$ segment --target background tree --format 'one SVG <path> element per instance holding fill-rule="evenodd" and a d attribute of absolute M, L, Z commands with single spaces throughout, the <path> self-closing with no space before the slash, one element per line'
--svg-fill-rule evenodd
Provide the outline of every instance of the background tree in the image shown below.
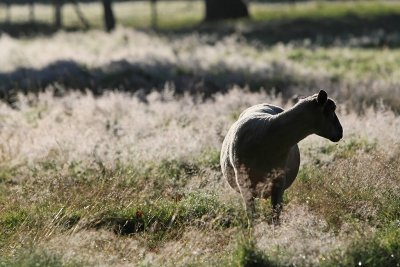
<path fill-rule="evenodd" d="M 62 7 L 64 3 L 64 1 L 62 0 L 55 0 L 54 3 L 54 26 L 57 28 L 61 28 L 62 24 Z"/>
<path fill-rule="evenodd" d="M 79 1 L 77 0 L 72 0 L 72 1 L 74 5 L 75 13 L 76 11 L 77 16 L 81 22 L 85 29 L 89 29 L 90 28 L 90 24 L 88 20 L 85 17 L 81 9 L 80 10 Z"/>
<path fill-rule="evenodd" d="M 242 0 L 205 0 L 205 21 L 213 21 L 227 19 L 233 19 L 249 17 L 248 9 L 246 3 Z"/>
<path fill-rule="evenodd" d="M 29 0 L 29 19 L 31 23 L 34 23 L 35 19 L 34 6 L 34 0 Z"/>
<path fill-rule="evenodd" d="M 6 0 L 8 1 L 5 1 L 6 11 L 6 23 L 10 23 L 11 19 L 11 9 L 10 11 L 11 5 L 10 0 Z"/>
<path fill-rule="evenodd" d="M 108 32 L 114 29 L 115 27 L 115 19 L 114 14 L 112 8 L 112 1 L 110 0 L 102 0 L 104 12 L 104 19 L 105 27 Z"/>

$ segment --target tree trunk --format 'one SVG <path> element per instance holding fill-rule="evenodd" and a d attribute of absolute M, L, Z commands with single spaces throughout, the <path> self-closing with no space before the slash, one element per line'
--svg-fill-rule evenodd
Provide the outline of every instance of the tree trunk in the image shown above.
<path fill-rule="evenodd" d="M 34 0 L 29 0 L 29 18 L 31 24 L 32 22 L 32 25 L 35 21 L 34 5 Z"/>
<path fill-rule="evenodd" d="M 250 17 L 246 3 L 242 0 L 205 0 L 205 21 L 214 21 L 228 19 L 234 19 Z"/>
<path fill-rule="evenodd" d="M 63 0 L 55 0 L 54 5 L 54 25 L 57 29 L 62 27 L 62 12 Z"/>
<path fill-rule="evenodd" d="M 6 23 L 10 23 L 11 19 L 11 6 L 10 1 L 6 1 L 5 6 L 6 4 Z"/>
<path fill-rule="evenodd" d="M 85 29 L 89 29 L 90 27 L 89 21 L 86 19 L 83 13 L 80 8 L 78 0 L 72 0 L 72 3 L 73 1 L 75 11 L 79 19 L 83 25 Z"/>
<path fill-rule="evenodd" d="M 110 0 L 102 0 L 103 4 L 104 14 L 104 19 L 105 27 L 108 32 L 112 31 L 115 27 L 115 19 L 112 8 L 112 1 Z"/>

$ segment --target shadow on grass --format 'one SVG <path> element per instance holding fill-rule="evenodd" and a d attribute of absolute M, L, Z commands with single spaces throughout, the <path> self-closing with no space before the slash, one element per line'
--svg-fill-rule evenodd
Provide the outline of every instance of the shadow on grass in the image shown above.
<path fill-rule="evenodd" d="M 15 38 L 22 38 L 20 37 L 26 38 L 38 36 L 50 36 L 57 32 L 59 29 L 53 25 L 48 23 L 37 22 L 33 23 L 29 22 L 20 22 L 16 23 L 0 22 L 0 33 L 4 33 L 9 35 Z M 68 32 L 79 31 L 83 31 L 84 29 L 77 27 L 63 27 L 62 30 Z"/>
<path fill-rule="evenodd" d="M 14 107 L 20 93 L 31 93 L 35 95 L 48 89 L 53 92 L 54 96 L 61 97 L 71 91 L 89 92 L 98 97 L 107 91 L 114 90 L 126 92 L 136 96 L 142 103 L 148 103 L 148 94 L 155 91 L 172 93 L 177 97 L 187 94 L 193 96 L 196 102 L 212 98 L 218 93 L 224 93 L 236 86 L 245 88 L 249 91 L 263 91 L 274 95 L 278 94 L 286 101 L 290 101 L 294 95 L 309 95 L 319 88 L 324 88 L 337 94 L 337 98 L 348 104 L 350 108 L 362 113 L 366 107 L 379 107 L 383 104 L 397 113 L 400 112 L 400 98 L 394 92 L 398 92 L 398 83 L 386 83 L 374 82 L 370 80 L 360 81 L 355 85 L 328 75 L 327 76 L 313 75 L 309 73 L 303 74 L 279 62 L 272 62 L 264 67 L 253 71 L 246 67 L 242 68 L 232 68 L 229 63 L 221 62 L 206 69 L 199 68 L 192 64 L 185 66 L 172 62 L 159 61 L 139 62 L 131 62 L 124 60 L 115 61 L 95 68 L 90 68 L 77 62 L 64 60 L 54 62 L 42 68 L 37 69 L 29 68 L 20 68 L 10 72 L 0 73 L 0 101 L 4 101 Z"/>
<path fill-rule="evenodd" d="M 285 43 L 303 44 L 305 43 L 322 46 L 339 45 L 365 47 L 380 47 L 384 46 L 395 47 L 400 47 L 400 34 L 398 25 L 400 25 L 400 15 L 395 10 L 392 12 L 386 12 L 385 14 L 364 16 L 349 12 L 343 15 L 335 17 L 283 18 L 265 21 L 243 20 L 236 22 L 231 21 L 216 23 L 203 23 L 193 26 L 170 29 L 159 29 L 158 33 L 162 35 L 166 35 L 171 38 L 178 38 L 182 35 L 191 34 L 194 32 L 212 34 L 221 38 L 225 36 L 237 33 L 244 36 L 248 40 L 259 42 L 265 45 L 273 45 L 280 42 Z M 6 33 L 14 37 L 32 37 L 38 35 L 53 35 L 58 29 L 50 24 L 36 22 L 34 25 L 28 22 L 20 23 L 3 23 L 0 23 L 0 32 Z M 80 31 L 85 30 L 82 28 L 65 28 L 64 26 L 63 31 Z M 155 31 L 146 28 L 142 31 Z"/>
<path fill-rule="evenodd" d="M 233 69 L 225 63 L 221 62 L 211 68 L 205 69 L 191 65 L 186 67 L 174 63 L 157 61 L 149 62 L 131 62 L 124 60 L 115 61 L 99 67 L 89 68 L 74 61 L 63 60 L 54 62 L 40 69 L 26 68 L 20 68 L 10 72 L 0 73 L 0 98 L 10 103 L 14 103 L 17 93 L 37 93 L 44 90 L 49 86 L 53 87 L 55 94 L 61 96 L 67 91 L 72 90 L 90 91 L 95 95 L 100 95 L 106 90 L 117 90 L 134 93 L 145 102 L 147 94 L 154 90 L 163 91 L 167 87 L 179 95 L 186 93 L 207 98 L 218 92 L 224 92 L 236 85 L 242 87 L 249 86 L 250 90 L 260 90 L 260 88 L 267 88 L 281 94 L 291 97 L 290 88 L 294 86 L 315 87 L 318 82 L 312 77 L 300 76 L 286 66 L 276 62 L 256 71 L 250 71 L 246 69 Z"/>
<path fill-rule="evenodd" d="M 349 13 L 347 15 L 331 18 L 309 18 L 287 19 L 279 19 L 268 21 L 242 21 L 237 23 L 233 22 L 214 24 L 200 24 L 195 27 L 185 28 L 174 30 L 165 30 L 159 32 L 169 35 L 173 35 L 189 34 L 195 31 L 202 33 L 215 34 L 219 37 L 223 37 L 234 33 L 238 33 L 249 40 L 259 42 L 265 45 L 273 45 L 277 43 L 312 44 L 310 45 L 327 46 L 338 45 L 362 47 L 380 47 L 384 46 L 395 47 L 400 47 L 400 33 L 398 25 L 400 25 L 400 14 L 395 13 L 391 14 L 379 15 L 366 17 Z"/>

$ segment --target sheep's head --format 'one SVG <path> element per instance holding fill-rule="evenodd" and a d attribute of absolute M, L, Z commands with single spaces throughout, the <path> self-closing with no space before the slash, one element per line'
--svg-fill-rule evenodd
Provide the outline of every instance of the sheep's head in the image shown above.
<path fill-rule="evenodd" d="M 322 89 L 315 97 L 315 106 L 318 112 L 315 112 L 316 118 L 315 133 L 320 136 L 328 139 L 334 142 L 338 142 L 343 136 L 343 129 L 339 120 L 335 112 L 336 108 L 336 105 L 334 101 L 328 97 L 327 93 Z"/>

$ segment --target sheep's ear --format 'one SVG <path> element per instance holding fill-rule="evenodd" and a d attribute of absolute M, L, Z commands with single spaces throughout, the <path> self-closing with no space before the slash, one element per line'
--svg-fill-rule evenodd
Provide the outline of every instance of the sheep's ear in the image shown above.
<path fill-rule="evenodd" d="M 322 90 L 320 90 L 318 94 L 317 101 L 319 105 L 324 105 L 327 101 L 328 97 L 326 91 Z"/>

